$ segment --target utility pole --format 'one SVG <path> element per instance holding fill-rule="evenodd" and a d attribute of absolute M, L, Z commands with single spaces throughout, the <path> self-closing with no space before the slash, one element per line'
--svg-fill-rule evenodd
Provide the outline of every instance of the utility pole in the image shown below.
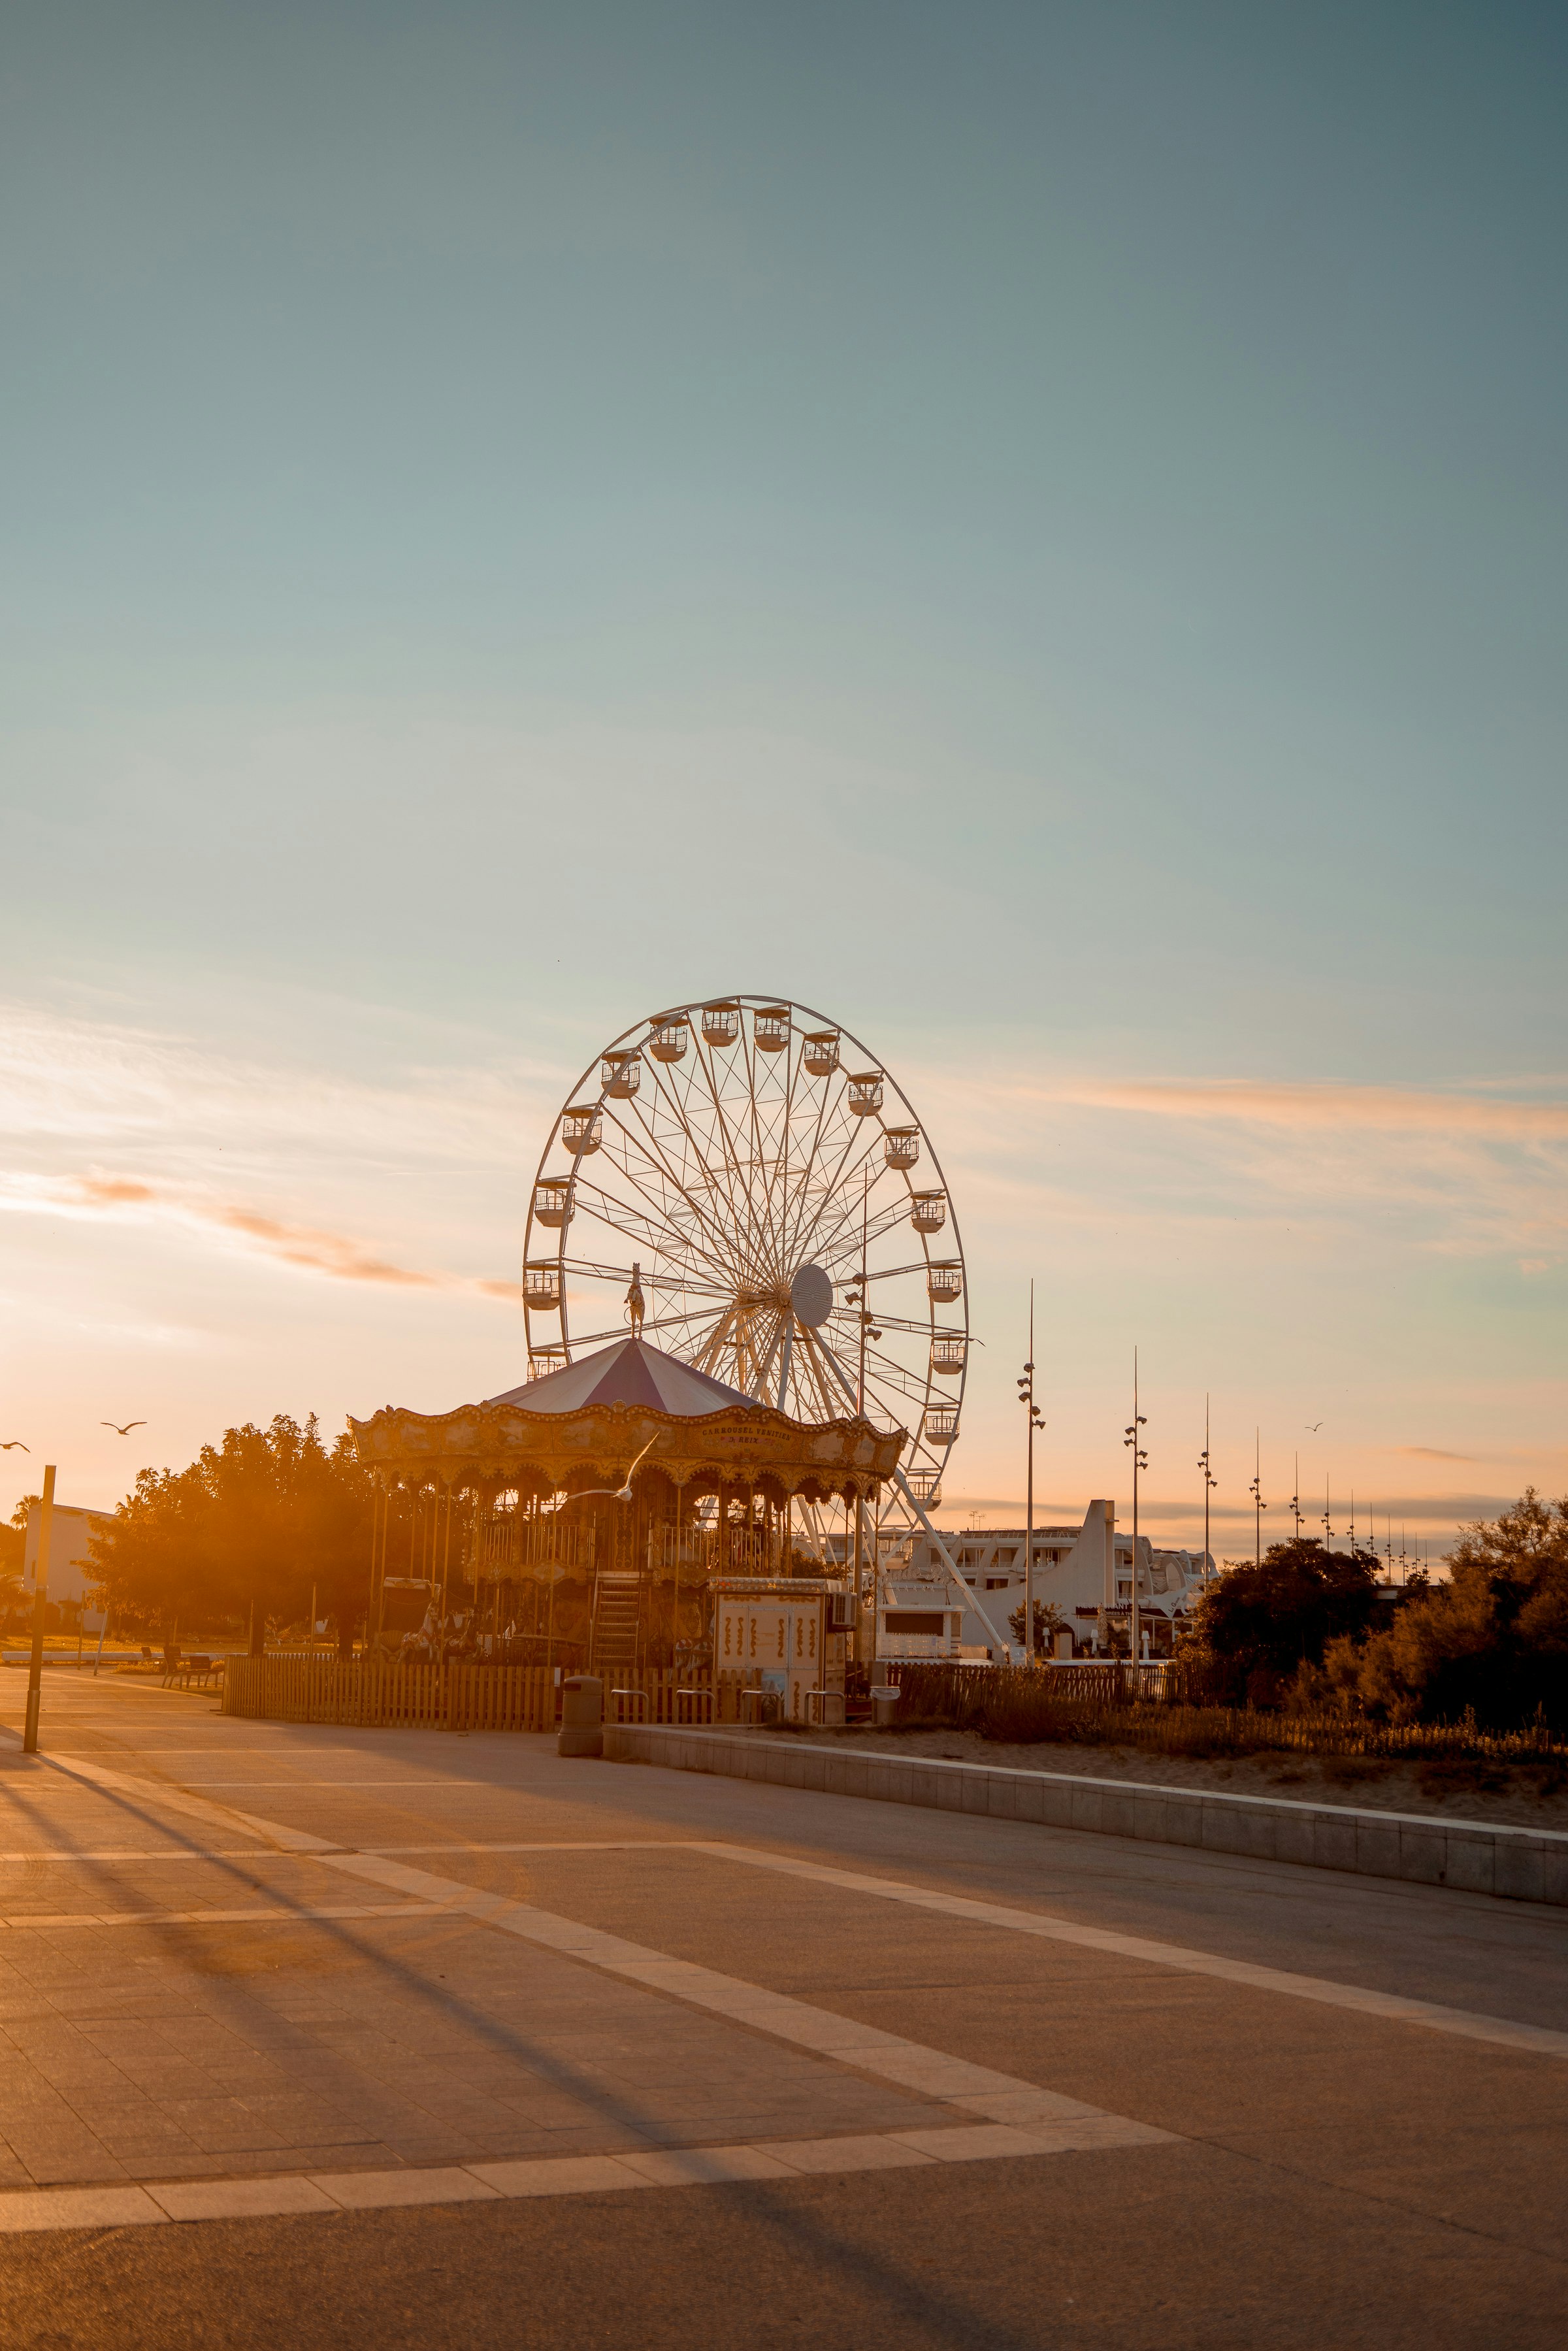
<path fill-rule="evenodd" d="M 1138 1597 L 1139 1471 L 1147 1466 L 1147 1456 L 1142 1446 L 1141 1430 L 1145 1419 L 1139 1410 L 1138 1350 L 1134 1347 L 1134 1419 L 1124 1433 L 1124 1444 L 1133 1450 L 1133 1519 L 1131 1575 L 1130 1648 L 1131 1661 L 1134 1667 L 1139 1663 L 1138 1650 L 1140 1623 Z"/>
<path fill-rule="evenodd" d="M 1210 1439 L 1210 1397 L 1206 1392 L 1205 1446 L 1197 1465 L 1202 1472 L 1204 1484 L 1204 1544 L 1203 1585 L 1207 1590 L 1210 1571 L 1210 1495 L 1217 1483 L 1211 1469 Z"/>
<path fill-rule="evenodd" d="M 41 1677 L 56 1475 L 56 1465 L 46 1465 L 40 1505 L 38 1544 L 35 1568 L 35 1600 L 23 1745 L 24 1753 L 37 1753 L 38 1746 Z"/>
<path fill-rule="evenodd" d="M 1027 1407 L 1026 1529 L 1023 1651 L 1026 1664 L 1032 1664 L 1035 1653 L 1034 1637 L 1033 1468 L 1035 1431 L 1044 1424 L 1036 1408 L 1032 1384 L 1034 1370 L 1034 1281 L 1030 1287 L 1029 1353 L 1018 1386 L 1019 1401 Z"/>
<path fill-rule="evenodd" d="M 1270 1506 L 1262 1499 L 1260 1487 L 1260 1434 L 1255 1427 L 1255 1474 L 1249 1490 L 1255 1504 L 1255 1564 L 1260 1567 L 1261 1560 L 1260 1530 L 1261 1514 Z"/>

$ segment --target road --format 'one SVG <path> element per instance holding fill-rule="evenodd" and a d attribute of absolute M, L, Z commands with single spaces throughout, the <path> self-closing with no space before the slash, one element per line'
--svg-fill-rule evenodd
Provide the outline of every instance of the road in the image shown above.
<path fill-rule="evenodd" d="M 636 1767 L 559 1760 L 546 1739 L 335 1730 L 227 1721 L 207 1698 L 110 1677 L 47 1677 L 42 1756 L 19 1753 L 24 1677 L 0 1676 L 0 2283 L 7 2346 L 1562 2346 L 1567 2325 L 1568 1917 L 1479 1897 Z"/>

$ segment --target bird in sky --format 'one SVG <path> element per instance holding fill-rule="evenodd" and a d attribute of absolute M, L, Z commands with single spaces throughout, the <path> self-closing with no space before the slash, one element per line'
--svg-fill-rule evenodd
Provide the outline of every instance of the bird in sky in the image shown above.
<path fill-rule="evenodd" d="M 1320 1422 L 1315 1424 L 1306 1425 L 1309 1429 L 1310 1433 L 1317 1433 L 1324 1424 L 1321 1419 Z"/>
<path fill-rule="evenodd" d="M 565 1500 L 575 1500 L 599 1495 L 606 1495 L 620 1501 L 628 1502 L 633 1499 L 632 1479 L 635 1470 L 657 1439 L 652 1437 L 629 1468 L 624 1484 L 619 1489 L 597 1489 L 566 1496 Z"/>
<path fill-rule="evenodd" d="M 148 1425 L 144 1420 L 134 1420 L 122 1426 L 105 1420 L 100 1425 L 109 1426 L 122 1437 L 134 1427 Z"/>
<path fill-rule="evenodd" d="M 23 1449 L 30 1452 L 30 1448 L 20 1440 L 0 1441 L 0 1449 Z"/>

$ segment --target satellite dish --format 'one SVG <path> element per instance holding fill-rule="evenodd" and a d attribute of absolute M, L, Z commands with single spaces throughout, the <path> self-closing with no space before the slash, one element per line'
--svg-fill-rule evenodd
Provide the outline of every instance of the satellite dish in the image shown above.
<path fill-rule="evenodd" d="M 796 1271 L 790 1285 L 790 1299 L 795 1316 L 805 1328 L 816 1330 L 826 1321 L 833 1307 L 833 1287 L 829 1274 L 818 1265 L 809 1262 Z"/>

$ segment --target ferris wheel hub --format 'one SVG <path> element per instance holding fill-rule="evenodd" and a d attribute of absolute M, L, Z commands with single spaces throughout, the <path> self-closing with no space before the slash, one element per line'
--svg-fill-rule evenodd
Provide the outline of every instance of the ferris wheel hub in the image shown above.
<path fill-rule="evenodd" d="M 798 1269 L 789 1285 L 789 1301 L 798 1321 L 809 1329 L 818 1329 L 827 1321 L 833 1309 L 834 1294 L 831 1279 L 823 1268 L 812 1262 L 806 1262 Z"/>

